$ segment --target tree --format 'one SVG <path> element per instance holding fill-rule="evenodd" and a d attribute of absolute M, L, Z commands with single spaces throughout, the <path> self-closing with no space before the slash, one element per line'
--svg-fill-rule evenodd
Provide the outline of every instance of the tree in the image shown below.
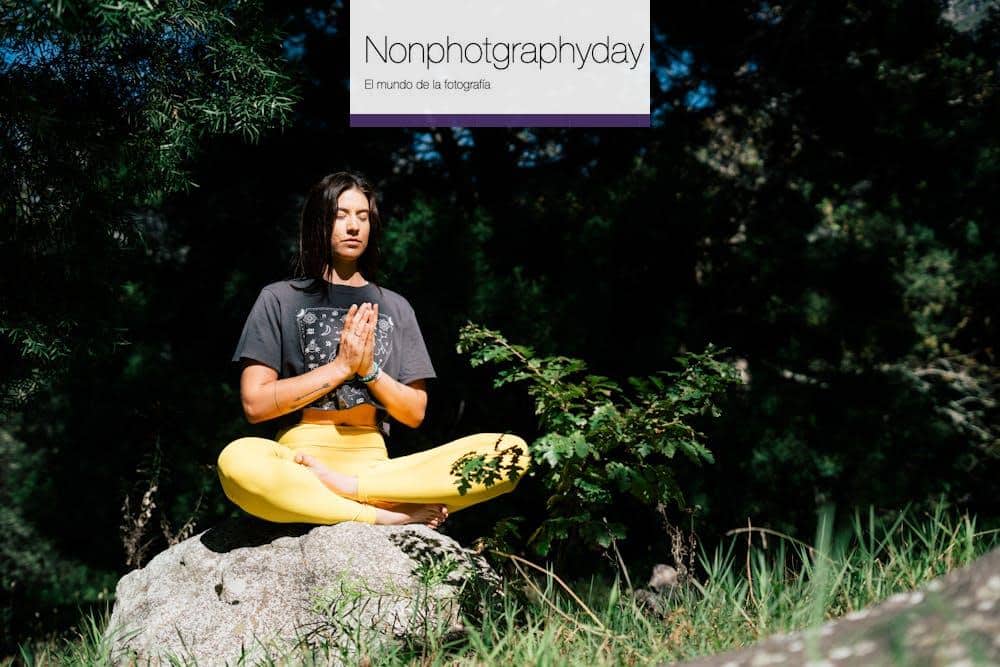
<path fill-rule="evenodd" d="M 146 246 L 138 222 L 169 193 L 194 187 L 186 173 L 207 135 L 235 135 L 254 142 L 270 126 L 286 123 L 297 94 L 282 68 L 280 38 L 270 22 L 261 20 L 260 3 L 207 1 L 19 2 L 0 2 L 0 216 L 4 221 L 0 237 L 0 368 L 0 420 L 9 428 L 21 424 L 16 411 L 27 401 L 44 396 L 53 406 L 71 359 L 108 354 L 127 342 L 127 332 L 115 323 L 115 313 L 129 295 L 122 268 L 128 258 L 145 254 Z M 12 537 L 11 547 L 0 554 L 0 577 L 5 582 L 0 600 L 0 636 L 13 642 L 12 623 L 29 623 L 36 615 L 27 611 L 41 606 L 92 600 L 99 592 L 93 584 L 106 575 L 88 575 L 86 566 L 63 557 L 29 515 L 49 476 L 36 469 L 55 460 L 40 446 L 24 447 L 7 430 L 0 430 L 0 459 L 4 464 L 2 525 Z M 106 389 L 106 378 L 86 378 L 90 386 Z"/>
<path fill-rule="evenodd" d="M 143 239 L 135 223 L 146 207 L 155 207 L 167 193 L 193 187 L 186 170 L 206 135 L 233 134 L 255 141 L 267 127 L 286 122 L 297 95 L 282 67 L 279 35 L 269 22 L 261 20 L 260 2 L 195 1 L 90 3 L 61 1 L 24 3 L 5 0 L 0 7 L 3 86 L 0 90 L 0 213 L 5 221 L 0 253 L 4 268 L 0 309 L 0 355 L 6 375 L 0 380 L 0 410 L 9 410 L 52 382 L 67 356 L 107 352 L 126 342 L 123 333 L 106 326 L 122 291 L 117 258 L 143 251 Z"/>

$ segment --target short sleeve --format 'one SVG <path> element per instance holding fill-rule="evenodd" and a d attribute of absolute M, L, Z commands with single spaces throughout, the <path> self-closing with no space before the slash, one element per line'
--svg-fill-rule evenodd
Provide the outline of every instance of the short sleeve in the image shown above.
<path fill-rule="evenodd" d="M 420 379 L 432 379 L 437 377 L 413 309 L 407 304 L 404 310 L 404 316 L 401 322 L 401 341 L 402 345 L 401 366 L 397 381 L 404 384 Z"/>
<path fill-rule="evenodd" d="M 245 358 L 255 360 L 272 368 L 280 373 L 281 369 L 281 354 L 282 348 L 280 314 L 280 305 L 276 296 L 266 288 L 261 291 L 248 316 L 232 359 L 233 363 Z"/>

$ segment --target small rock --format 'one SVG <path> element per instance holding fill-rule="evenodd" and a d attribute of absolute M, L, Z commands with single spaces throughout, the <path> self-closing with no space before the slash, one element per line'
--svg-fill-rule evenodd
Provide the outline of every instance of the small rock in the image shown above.
<path fill-rule="evenodd" d="M 662 592 L 664 589 L 676 587 L 679 581 L 678 571 L 673 567 L 665 564 L 655 564 L 648 586 L 658 592 Z"/>

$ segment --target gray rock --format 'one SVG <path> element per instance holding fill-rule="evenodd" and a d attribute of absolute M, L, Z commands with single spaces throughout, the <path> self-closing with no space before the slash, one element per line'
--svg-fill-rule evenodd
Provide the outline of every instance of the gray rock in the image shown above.
<path fill-rule="evenodd" d="M 229 521 L 186 540 L 157 555 L 144 568 L 127 573 L 117 584 L 115 605 L 105 637 L 116 665 L 134 661 L 155 664 L 169 655 L 202 665 L 234 663 L 252 664 L 262 658 L 277 659 L 303 649 L 329 646 L 333 664 L 358 658 L 385 642 L 419 642 L 430 633 L 460 631 L 460 611 L 470 611 L 484 585 L 498 591 L 499 578 L 482 558 L 447 537 L 423 525 L 381 526 L 350 522 L 329 526 L 278 524 L 245 517 Z"/>
<path fill-rule="evenodd" d="M 679 572 L 674 567 L 664 564 L 656 564 L 653 569 L 648 585 L 650 588 L 659 593 L 673 589 L 680 583 L 681 577 Z"/>
<path fill-rule="evenodd" d="M 750 647 L 684 663 L 684 667 L 744 667 L 766 665 L 832 667 L 839 665 L 944 665 L 956 667 L 979 665 L 1000 665 L 1000 549 L 996 549 L 970 565 L 933 580 L 916 591 L 894 595 L 877 606 L 855 612 L 811 630 L 774 636 Z"/>
<path fill-rule="evenodd" d="M 674 594 L 679 590 L 687 588 L 688 579 L 685 572 L 680 572 L 674 567 L 664 564 L 655 564 L 646 588 L 633 590 L 632 596 L 640 609 L 661 619 L 667 618 L 673 609 Z"/>

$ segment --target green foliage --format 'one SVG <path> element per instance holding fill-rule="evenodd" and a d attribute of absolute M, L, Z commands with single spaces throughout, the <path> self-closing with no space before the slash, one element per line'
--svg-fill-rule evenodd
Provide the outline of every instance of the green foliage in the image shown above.
<path fill-rule="evenodd" d="M 489 487 L 503 480 L 515 481 L 520 476 L 520 471 L 524 466 L 522 451 L 518 443 L 512 441 L 504 442 L 504 434 L 501 434 L 494 445 L 493 452 L 489 455 L 467 452 L 456 459 L 449 470 L 455 479 L 459 493 L 463 496 L 474 482 Z"/>
<path fill-rule="evenodd" d="M 168 466 L 157 500 L 176 526 L 189 516 L 205 483 L 205 525 L 233 511 L 210 467 L 222 444 L 240 435 L 274 435 L 270 424 L 247 427 L 227 360 L 257 288 L 279 277 L 295 248 L 296 208 L 318 169 L 356 168 L 368 173 L 385 196 L 385 282 L 412 300 L 441 381 L 422 429 L 393 429 L 393 446 L 411 452 L 448 441 L 457 422 L 469 430 L 492 430 L 522 404 L 520 391 L 482 393 L 474 370 L 450 352 L 463 321 L 501 322 L 509 339 L 534 344 L 539 356 L 562 353 L 624 377 L 673 366 L 670 353 L 709 339 L 731 348 L 743 361 L 745 392 L 712 427 L 712 474 L 677 476 L 688 503 L 699 505 L 700 534 L 756 516 L 795 535 L 811 528 L 815 507 L 826 500 L 894 506 L 945 491 L 984 516 L 996 516 L 1000 418 L 995 340 L 1000 286 L 1000 240 L 995 189 L 1000 162 L 995 119 L 997 14 L 967 32 L 953 31 L 937 3 L 876 2 L 780 13 L 774 4 L 750 15 L 740 3 L 691 3 L 654 14 L 651 53 L 661 64 L 691 58 L 650 89 L 653 127 L 638 133 L 550 128 L 447 128 L 359 132 L 345 127 L 346 57 L 348 3 L 308 3 L 0 1 L 3 82 L 0 121 L 0 385 L 29 420 L 18 435 L 52 480 L 15 505 L 17 544 L 59 544 L 100 570 L 121 567 L 118 509 L 144 454 L 162 439 Z M 269 132 L 265 147 L 246 147 L 244 128 L 282 124 L 280 97 L 291 97 L 293 67 L 305 94 L 291 132 Z M 643 359 L 625 358 L 593 322 L 603 314 L 637 318 L 627 337 Z M 631 506 L 632 465 L 609 466 L 601 484 L 573 494 L 613 494 Z M 628 528 L 625 557 L 656 539 L 643 512 L 607 516 Z M 516 543 L 536 528 L 534 518 L 499 522 L 488 543 Z M 507 502 L 477 505 L 466 527 L 502 511 Z M 719 92 L 694 109 L 684 99 L 704 85 Z M 575 451 L 572 427 L 552 447 L 560 458 Z M 287 30 L 290 55 L 269 32 Z M 265 102 L 270 80 L 280 83 L 274 105 Z M 550 525 L 575 537 L 573 521 Z M 846 107 L 833 101 L 856 98 L 872 102 Z M 691 470 L 685 454 L 667 462 Z M 612 427 L 624 406 L 604 416 Z"/>
<path fill-rule="evenodd" d="M 413 574 L 423 586 L 432 588 L 445 582 L 452 573 L 456 572 L 461 565 L 460 561 L 451 554 L 446 554 L 438 558 L 427 558 L 420 561 L 413 569 Z"/>
<path fill-rule="evenodd" d="M 144 182 L 146 195 L 157 195 L 190 185 L 184 164 L 198 149 L 198 140 L 209 134 L 233 133 L 255 142 L 264 127 L 289 119 L 296 97 L 287 74 L 282 72 L 274 56 L 280 34 L 262 21 L 262 4 L 253 0 L 232 3 L 122 0 L 112 3 L 69 2 L 61 1 L 29 3 L 5 10 L 2 40 L 16 63 L 11 69 L 17 83 L 32 83 L 35 67 L 51 67 L 49 75 L 67 73 L 66 85 L 98 77 L 115 104 L 106 108 L 120 113 L 119 118 L 94 119 L 93 130 L 100 130 L 99 122 L 125 121 L 133 131 L 124 136 L 103 136 L 104 143 L 125 139 L 122 158 L 139 160 L 153 171 L 134 173 L 132 164 L 123 163 L 121 177 Z M 19 103 L 18 112 L 33 111 L 30 104 L 44 101 L 38 95 L 46 88 L 34 86 L 23 91 L 30 96 Z"/>
<path fill-rule="evenodd" d="M 746 646 L 779 632 L 796 631 L 870 607 L 896 593 L 912 591 L 930 580 L 969 564 L 998 544 L 997 531 L 979 530 L 975 517 L 959 515 L 940 505 L 923 517 L 911 511 L 876 514 L 874 508 L 854 512 L 848 530 L 833 535 L 822 522 L 814 545 L 752 527 L 738 532 L 712 551 L 700 553 L 701 576 L 655 596 L 648 589 L 634 594 L 618 579 L 610 581 L 595 577 L 566 584 L 550 569 L 505 583 L 502 591 L 481 590 L 483 615 L 465 619 L 465 632 L 455 638 L 446 627 L 430 627 L 423 642 L 406 646 L 366 644 L 362 662 L 373 665 L 518 665 L 527 664 L 592 665 L 671 664 Z M 80 625 L 85 629 L 72 639 L 21 645 L 20 653 L 25 664 L 109 664 L 111 646 L 101 638 L 106 619 L 89 614 Z M 324 665 L 343 651 L 342 645 L 325 642 L 299 647 L 276 664 Z M 531 586 L 535 595 L 525 597 L 520 589 Z"/>
<path fill-rule="evenodd" d="M 77 560 L 62 553 L 28 517 L 40 486 L 44 484 L 44 460 L 40 453 L 32 451 L 5 428 L 0 428 L 0 534 L 4 535 L 0 543 L 0 635 L 11 638 L 32 625 L 32 619 L 17 613 L 29 609 L 51 613 L 59 606 L 108 600 L 116 579 L 112 573 L 94 571 Z"/>
<path fill-rule="evenodd" d="M 43 402 L 60 416 L 73 402 L 64 386 L 86 362 L 109 363 L 126 340 L 121 313 L 131 300 L 128 270 L 136 260 L 147 261 L 147 251 L 164 230 L 151 210 L 161 204 L 166 194 L 190 188 L 192 162 L 209 138 L 230 135 L 236 140 L 256 141 L 267 128 L 288 122 L 297 94 L 281 62 L 281 40 L 276 25 L 263 19 L 263 3 L 254 1 L 223 2 L 195 0 L 80 2 L 71 1 L 4 2 L 0 2 L 0 108 L 0 266 L 0 421 L 9 426 L 25 408 Z M 0 440 L 3 545 L 0 555 L 3 601 L 0 622 L 0 647 L 13 640 L 8 625 L 13 604 L 20 606 L 21 631 L 40 631 L 29 618 L 51 623 L 53 607 L 96 600 L 107 589 L 109 574 L 62 556 L 52 537 L 64 531 L 66 522 L 40 520 L 35 517 L 74 512 L 57 504 L 81 494 L 89 513 L 84 530 L 113 545 L 113 527 L 99 518 L 110 514 L 97 498 L 117 492 L 113 484 L 101 484 L 101 474 L 78 469 L 98 460 L 103 470 L 118 453 L 88 454 L 81 420 L 68 417 L 72 434 L 61 439 L 62 417 L 48 418 L 31 432 L 31 448 Z M 59 480 L 68 487 L 54 490 L 31 471 L 36 464 Z M 107 397 L 111 378 L 86 376 L 85 381 Z M 94 556 L 87 545 L 76 544 L 80 558 Z"/>
<path fill-rule="evenodd" d="M 288 122 L 297 93 L 280 64 L 280 33 L 263 19 L 262 2 L 152 2 L 121 0 L 112 3 L 60 2 L 2 3 L 0 25 L 1 70 L 5 84 L 0 94 L 5 120 L 0 125 L 0 216 L 5 220 L 0 245 L 0 262 L 5 266 L 0 313 L 0 351 L 13 353 L 0 382 L 0 410 L 22 405 L 66 366 L 58 362 L 67 355 L 111 353 L 123 340 L 111 323 L 116 284 L 122 283 L 120 259 L 146 246 L 143 209 L 160 204 L 166 194 L 191 188 L 190 163 L 208 137 L 225 134 L 256 142 L 266 128 Z M 70 289 L 53 289 L 70 281 Z"/>
<path fill-rule="evenodd" d="M 547 554 L 555 541 L 570 539 L 591 547 L 608 548 L 612 539 L 625 536 L 625 523 L 605 520 L 616 515 L 616 499 L 623 493 L 650 507 L 684 502 L 681 489 L 673 474 L 670 462 L 678 453 L 697 463 L 714 461 L 703 434 L 694 425 L 699 418 L 720 416 L 716 403 L 729 386 L 739 382 L 738 372 L 732 365 L 716 358 L 725 352 L 710 344 L 703 353 L 687 352 L 675 358 L 682 370 L 660 371 L 647 377 L 630 377 L 631 395 L 607 377 L 587 373 L 584 361 L 562 356 L 538 357 L 530 346 L 510 344 L 500 333 L 469 322 L 461 330 L 457 351 L 469 354 L 472 367 L 490 364 L 500 366 L 493 384 L 496 388 L 513 383 L 523 383 L 534 402 L 542 435 L 530 444 L 534 474 L 541 477 L 547 492 L 545 517 L 528 541 L 539 554 Z M 463 493 L 473 481 L 489 486 L 514 474 L 505 457 L 468 456 L 458 461 L 451 472 L 459 477 L 458 486 Z"/>

